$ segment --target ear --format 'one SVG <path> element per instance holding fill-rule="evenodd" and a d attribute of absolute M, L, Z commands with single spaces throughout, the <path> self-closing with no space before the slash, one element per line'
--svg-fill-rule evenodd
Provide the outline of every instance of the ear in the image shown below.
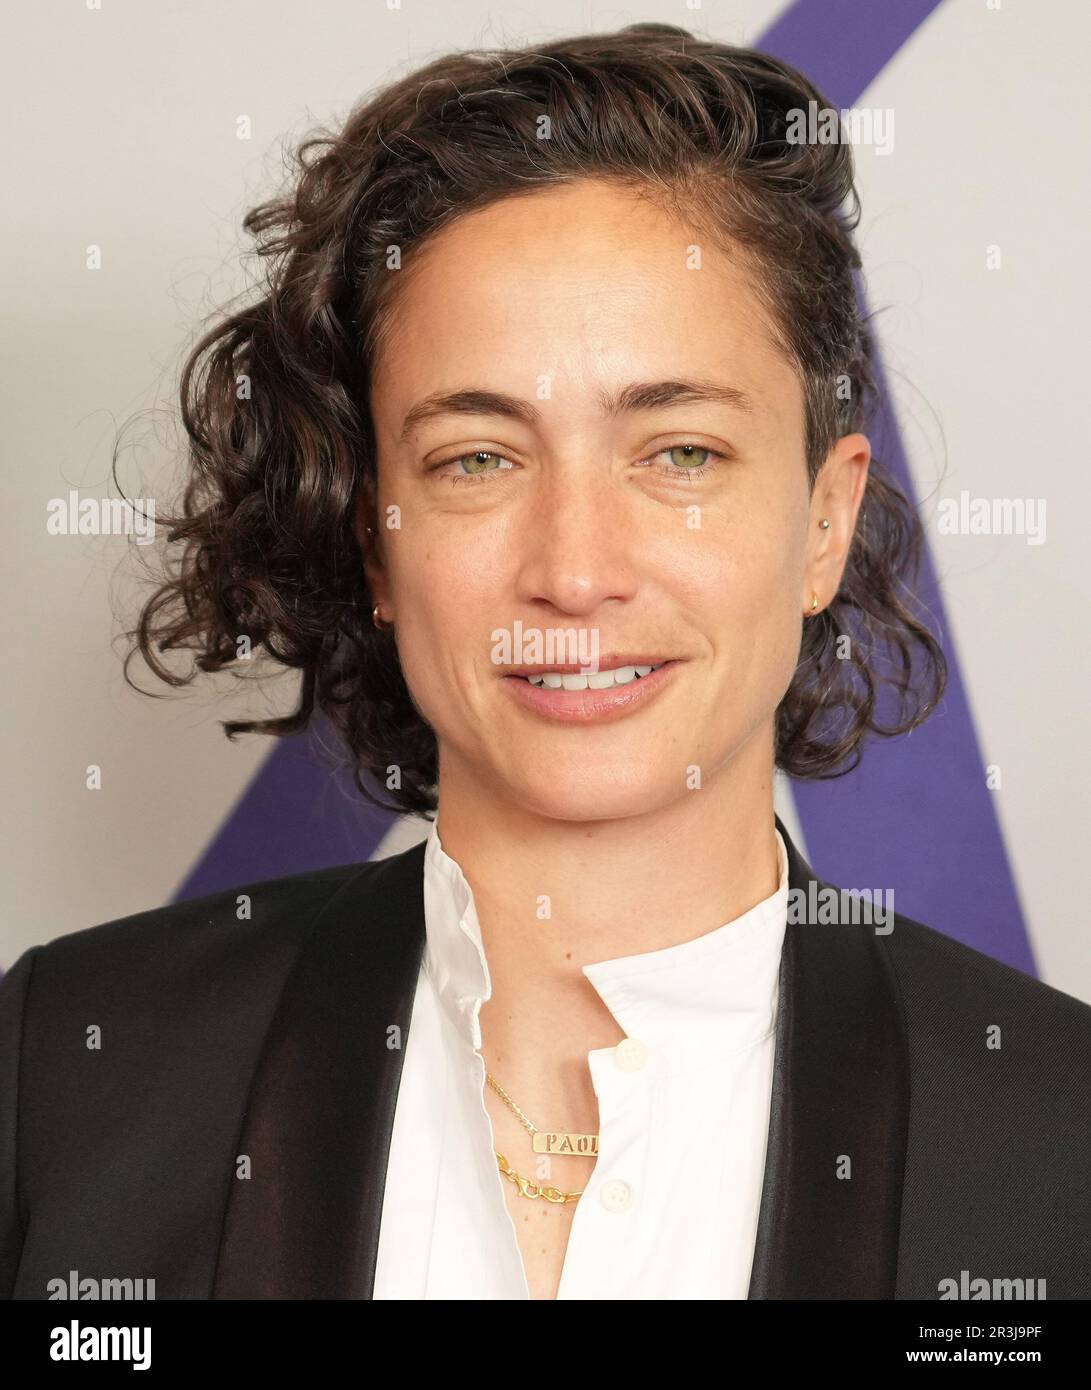
<path fill-rule="evenodd" d="M 370 481 L 365 479 L 359 488 L 354 506 L 353 523 L 353 533 L 359 547 L 369 588 L 376 604 L 383 602 L 386 597 L 386 572 L 381 541 L 382 529 L 379 525 Z"/>
<path fill-rule="evenodd" d="M 816 479 L 811 499 L 805 586 L 801 607 L 805 615 L 811 614 L 812 594 L 818 594 L 817 612 L 827 606 L 836 595 L 845 567 L 866 485 L 871 456 L 870 444 L 866 436 L 858 433 L 841 437 L 830 451 Z M 828 528 L 822 525 L 824 518 L 830 522 Z"/>

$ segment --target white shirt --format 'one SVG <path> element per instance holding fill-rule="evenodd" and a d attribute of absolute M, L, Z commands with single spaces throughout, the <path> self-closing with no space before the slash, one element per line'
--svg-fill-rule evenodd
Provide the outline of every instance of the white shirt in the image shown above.
<path fill-rule="evenodd" d="M 745 1299 L 748 1293 L 766 1154 L 780 960 L 787 915 L 787 854 L 776 831 L 780 875 L 776 893 L 716 930 L 667 948 L 581 966 L 627 1038 L 620 1046 L 588 1050 L 587 1060 L 599 1108 L 599 1152 L 573 1216 L 557 1299 Z M 530 1293 L 494 1150 L 478 1014 L 492 987 L 471 888 L 457 863 L 444 852 L 433 821 L 423 859 L 426 943 L 405 1050 L 390 1151 L 373 1293 L 375 1299 L 530 1299 Z M 557 1158 L 551 1181 L 564 1186 Z M 533 1164 L 512 1165 L 533 1178 Z"/>

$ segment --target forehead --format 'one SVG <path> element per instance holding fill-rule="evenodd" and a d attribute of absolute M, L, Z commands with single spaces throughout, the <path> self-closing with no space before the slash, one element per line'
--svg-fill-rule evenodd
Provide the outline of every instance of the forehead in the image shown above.
<path fill-rule="evenodd" d="M 579 396 L 633 379 L 720 375 L 750 393 L 759 405 L 780 401 L 798 388 L 794 371 L 774 342 L 768 314 L 757 292 L 751 261 L 685 220 L 684 209 L 673 215 L 626 188 L 599 180 L 583 181 L 504 199 L 455 220 L 410 256 L 390 302 L 387 332 L 372 367 L 373 406 L 397 410 L 430 391 L 453 389 L 469 380 L 527 396 L 544 376 L 560 391 Z"/>

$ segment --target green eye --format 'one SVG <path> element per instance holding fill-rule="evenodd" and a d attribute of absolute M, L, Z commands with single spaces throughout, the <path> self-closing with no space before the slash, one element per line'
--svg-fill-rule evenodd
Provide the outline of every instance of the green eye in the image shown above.
<path fill-rule="evenodd" d="M 689 445 L 674 446 L 665 451 L 670 454 L 672 463 L 684 469 L 702 466 L 712 451 L 699 446 Z M 700 457 L 702 454 L 705 458 Z"/>
<path fill-rule="evenodd" d="M 680 445 L 665 446 L 650 458 L 645 460 L 645 464 L 652 463 L 657 459 L 665 460 L 655 464 L 655 471 L 664 477 L 676 481 L 684 477 L 689 481 L 701 479 L 726 462 L 728 455 L 713 449 L 690 443 L 684 443 Z"/>
<path fill-rule="evenodd" d="M 432 470 L 436 475 L 456 486 L 463 483 L 485 481 L 493 474 L 507 474 L 514 470 L 514 465 L 503 455 L 489 450 L 479 449 L 443 460 Z"/>
<path fill-rule="evenodd" d="M 466 460 L 472 460 L 471 465 L 465 469 L 467 473 L 480 473 L 494 471 L 486 466 L 488 460 L 492 459 L 499 460 L 501 456 L 487 451 L 475 451 L 474 453 L 462 456 L 454 461 L 461 464 Z"/>

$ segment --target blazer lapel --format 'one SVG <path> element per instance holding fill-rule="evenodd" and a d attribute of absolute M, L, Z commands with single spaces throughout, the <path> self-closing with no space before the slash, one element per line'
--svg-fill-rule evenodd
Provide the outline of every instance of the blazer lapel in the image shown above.
<path fill-rule="evenodd" d="M 371 1299 L 388 1159 L 403 1058 L 425 938 L 422 842 L 403 853 L 361 868 L 326 905 L 284 988 L 256 1069 L 237 1152 L 250 1158 L 250 1177 L 232 1176 L 212 1297 L 216 1299 Z M 870 926 L 822 925 L 809 910 L 787 925 L 782 955 L 768 1146 L 749 1299 L 894 1297 L 909 1101 L 908 1050 L 898 995 L 886 954 Z M 789 887 L 803 904 L 828 885 L 814 875 L 777 817 L 788 855 Z M 852 1176 L 837 1176 L 847 1158 Z"/>
<path fill-rule="evenodd" d="M 212 1297 L 216 1299 L 371 1299 L 387 1166 L 398 1089 L 424 941 L 423 842 L 400 854 L 361 868 L 326 905 L 283 990 L 255 1072 L 237 1152 L 250 1158 L 250 1177 L 232 1176 Z"/>
<path fill-rule="evenodd" d="M 909 1104 L 908 1050 L 898 991 L 888 957 L 870 925 L 822 924 L 809 906 L 826 884 L 815 876 L 777 818 L 776 823 L 787 848 L 791 897 L 807 905 L 793 924 L 791 902 L 781 964 L 768 1147 L 749 1299 L 889 1299 L 894 1297 Z M 838 1174 L 850 1162 L 849 1176 Z"/>

